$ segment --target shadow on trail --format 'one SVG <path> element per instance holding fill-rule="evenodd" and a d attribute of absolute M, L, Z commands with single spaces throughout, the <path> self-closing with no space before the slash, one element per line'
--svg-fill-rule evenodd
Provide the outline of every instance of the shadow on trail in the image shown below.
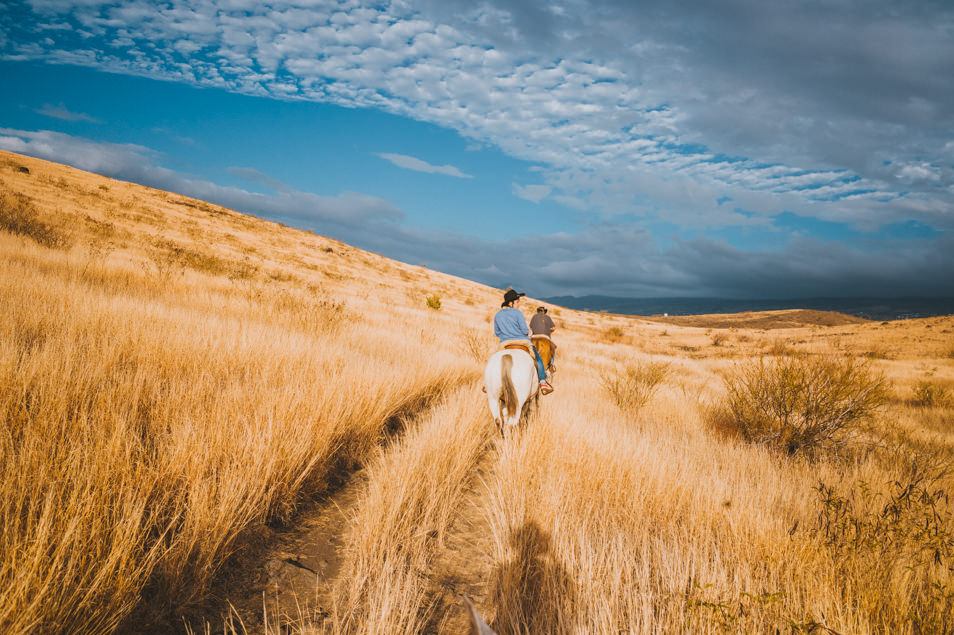
<path fill-rule="evenodd" d="M 576 586 L 553 552 L 550 536 L 534 522 L 530 521 L 511 531 L 509 538 L 509 559 L 495 567 L 490 576 L 490 595 L 498 611 L 492 627 L 502 635 L 521 633 L 555 633 L 568 632 L 570 624 L 565 621 L 564 613 L 574 605 L 576 597 Z"/>

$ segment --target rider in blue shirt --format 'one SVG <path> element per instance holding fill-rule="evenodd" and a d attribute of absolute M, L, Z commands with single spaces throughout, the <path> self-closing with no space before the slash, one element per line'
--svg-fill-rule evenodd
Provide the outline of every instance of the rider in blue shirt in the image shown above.
<path fill-rule="evenodd" d="M 518 307 L 524 294 L 510 288 L 505 292 L 504 301 L 494 318 L 494 334 L 500 338 L 501 343 L 513 340 L 521 340 L 526 342 L 534 354 L 536 363 L 541 392 L 546 395 L 553 391 L 553 387 L 547 382 L 545 370 L 542 359 L 531 343 L 529 330 L 525 317 Z"/>

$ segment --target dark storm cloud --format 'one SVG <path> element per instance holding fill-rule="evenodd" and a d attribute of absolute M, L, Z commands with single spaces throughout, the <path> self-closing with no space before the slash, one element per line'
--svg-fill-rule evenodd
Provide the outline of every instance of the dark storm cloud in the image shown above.
<path fill-rule="evenodd" d="M 714 151 L 811 168 L 839 166 L 871 178 L 897 182 L 902 165 L 922 157 L 937 157 L 954 135 L 954 4 L 943 2 L 836 1 L 768 2 L 761 0 L 732 0 L 725 2 L 608 1 L 553 3 L 499 0 L 479 4 L 444 0 L 429 4 L 429 11 L 510 51 L 537 52 L 548 49 L 562 56 L 607 59 L 661 103 L 678 109 L 681 141 L 701 143 Z M 944 185 L 952 185 L 950 155 L 941 164 Z M 935 192 L 940 182 L 907 182 L 907 186 Z"/>

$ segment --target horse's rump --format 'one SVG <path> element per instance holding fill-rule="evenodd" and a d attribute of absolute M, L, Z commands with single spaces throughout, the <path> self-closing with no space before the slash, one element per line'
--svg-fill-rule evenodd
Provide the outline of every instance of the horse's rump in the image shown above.
<path fill-rule="evenodd" d="M 533 358 L 528 354 L 511 350 L 502 350 L 495 353 L 488 362 L 484 372 L 484 388 L 493 420 L 501 426 L 501 433 L 505 428 L 517 425 L 525 415 L 526 405 L 538 390 L 537 372 Z"/>
<path fill-rule="evenodd" d="M 533 345 L 539 353 L 544 365 L 544 368 L 549 368 L 550 364 L 552 360 L 553 348 L 552 342 L 549 337 L 542 335 L 534 335 L 532 338 Z"/>

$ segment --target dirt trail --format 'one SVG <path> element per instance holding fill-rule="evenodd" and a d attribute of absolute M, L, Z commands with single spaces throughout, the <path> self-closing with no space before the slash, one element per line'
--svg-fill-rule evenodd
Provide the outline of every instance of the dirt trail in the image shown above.
<path fill-rule="evenodd" d="M 346 480 L 315 505 L 299 514 L 292 526 L 282 528 L 264 527 L 250 537 L 243 553 L 233 558 L 217 580 L 207 600 L 191 611 L 183 620 L 196 632 L 223 632 L 223 625 L 231 623 L 237 632 L 259 633 L 264 631 L 263 618 L 267 615 L 270 623 L 320 624 L 330 611 L 331 591 L 341 564 L 340 547 L 344 544 L 350 516 L 364 483 L 363 469 L 347 474 Z"/>
<path fill-rule="evenodd" d="M 470 632 L 468 618 L 461 601 L 461 595 L 468 595 L 481 610 L 487 606 L 487 575 L 493 567 L 490 560 L 491 546 L 491 529 L 484 509 L 486 484 L 492 478 L 499 460 L 499 451 L 497 447 L 490 447 L 485 452 L 477 469 L 476 477 L 460 501 L 456 516 L 435 558 L 429 578 L 428 594 L 431 598 L 432 616 L 426 632 L 453 635 Z"/>
<path fill-rule="evenodd" d="M 339 484 L 315 505 L 299 514 L 292 526 L 283 528 L 263 527 L 249 540 L 243 553 L 233 559 L 219 577 L 208 599 L 188 614 L 178 626 L 184 631 L 183 621 L 194 632 L 230 632 L 228 625 L 236 632 L 261 633 L 265 631 L 264 617 L 272 629 L 279 624 L 287 626 L 276 632 L 299 633 L 302 627 L 322 627 L 331 613 L 333 593 L 344 559 L 342 548 L 347 544 L 351 521 L 368 480 L 364 467 L 340 476 Z M 497 443 L 487 446 L 467 488 L 457 503 L 454 519 L 436 553 L 433 565 L 428 573 L 428 602 L 431 617 L 426 633 L 465 633 L 469 627 L 460 596 L 467 593 L 479 607 L 486 607 L 486 574 L 490 569 L 490 532 L 482 501 L 486 482 L 491 479 L 499 458 Z M 438 399 L 393 425 L 386 449 L 397 447 L 411 421 L 427 417 Z"/>

